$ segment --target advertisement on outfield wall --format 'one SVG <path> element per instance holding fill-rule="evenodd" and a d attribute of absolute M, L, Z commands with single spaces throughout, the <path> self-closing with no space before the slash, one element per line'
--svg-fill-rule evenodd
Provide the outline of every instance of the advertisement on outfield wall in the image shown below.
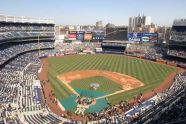
<path fill-rule="evenodd" d="M 69 32 L 68 37 L 69 40 L 76 40 L 76 32 L 72 31 L 74 32 Z"/>
<path fill-rule="evenodd" d="M 34 88 L 35 98 L 37 104 L 40 104 L 41 102 L 41 98 L 42 100 L 41 95 L 41 89 L 35 86 Z"/>
<path fill-rule="evenodd" d="M 150 36 L 149 39 L 150 42 L 158 42 L 158 33 L 157 36 Z"/>
<path fill-rule="evenodd" d="M 128 41 L 132 41 L 139 42 L 141 41 L 141 34 L 139 33 L 128 33 Z"/>
<path fill-rule="evenodd" d="M 84 35 L 84 39 L 85 41 L 89 41 L 92 40 L 92 33 L 85 33 Z"/>
<path fill-rule="evenodd" d="M 77 34 L 77 40 L 79 40 L 83 41 L 84 39 L 84 33 L 86 33 L 82 31 L 78 31 Z"/>
<path fill-rule="evenodd" d="M 158 33 L 128 33 L 128 41 L 141 42 L 157 42 L 158 40 Z"/>

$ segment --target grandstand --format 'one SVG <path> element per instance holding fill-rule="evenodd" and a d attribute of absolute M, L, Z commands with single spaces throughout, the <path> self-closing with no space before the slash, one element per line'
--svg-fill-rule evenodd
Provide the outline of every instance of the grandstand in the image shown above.
<path fill-rule="evenodd" d="M 5 16 L 1 15 L 0 18 L 0 45 L 1 43 L 0 65 L 4 64 L 5 62 L 19 54 L 32 50 L 41 49 L 45 48 L 45 45 L 50 48 L 52 48 L 53 47 L 52 42 L 54 42 L 54 24 L 52 20 L 43 19 L 35 18 L 18 17 L 10 16 Z"/>
<path fill-rule="evenodd" d="M 23 17 L 8 16 L 0 15 L 0 75 L 0 109 L 2 110 L 0 114 L 0 123 L 21 123 L 20 118 L 24 117 L 26 120 L 29 116 L 31 117 L 36 115 L 31 115 L 23 114 L 32 111 L 36 111 L 36 113 L 42 110 L 43 105 L 40 93 L 41 89 L 34 87 L 34 82 L 38 80 L 38 71 L 41 66 L 39 59 L 39 55 L 45 55 L 45 53 L 50 52 L 54 47 L 54 21 L 50 19 L 31 18 Z M 53 116 L 47 114 L 48 122 L 55 121 Z M 19 118 L 13 114 L 15 111 L 22 114 L 19 115 Z M 31 120 L 30 123 L 36 123 Z M 45 52 L 42 51 L 45 50 Z"/>
<path fill-rule="evenodd" d="M 19 41 L 17 42 L 24 41 L 33 40 L 37 40 L 39 35 L 40 40 L 54 40 L 54 22 L 53 20 L 36 18 L 18 17 L 10 16 L 6 16 L 0 15 L 0 44 L 7 42 L 14 41 L 14 42 Z"/>
<path fill-rule="evenodd" d="M 181 63 L 186 62 L 186 19 L 176 19 L 173 24 L 172 29 L 170 33 L 170 38 L 169 38 L 167 54 L 167 58 L 171 60 L 177 61 L 178 65 L 181 61 Z"/>
<path fill-rule="evenodd" d="M 168 44 L 170 48 L 175 47 L 173 46 L 185 47 L 186 45 L 186 19 L 181 19 L 179 20 L 175 20 L 173 24 L 172 29 L 170 33 L 170 36 Z"/>

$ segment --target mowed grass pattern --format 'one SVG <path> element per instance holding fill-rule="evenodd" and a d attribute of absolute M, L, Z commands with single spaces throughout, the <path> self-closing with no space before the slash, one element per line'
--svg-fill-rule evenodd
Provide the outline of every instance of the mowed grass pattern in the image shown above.
<path fill-rule="evenodd" d="M 121 100 L 129 99 L 141 92 L 148 91 L 146 90 L 151 90 L 156 87 L 162 82 L 163 82 L 170 73 L 176 70 L 175 68 L 166 66 L 164 65 L 158 64 L 144 60 L 133 58 L 126 56 L 119 55 L 101 54 L 98 54 L 94 55 L 81 55 L 67 56 L 60 58 L 49 58 L 49 76 L 54 77 L 55 77 L 60 74 L 72 71 L 83 70 L 103 70 L 121 73 L 124 74 L 129 75 L 136 78 L 141 81 L 146 85 L 143 87 L 129 91 L 113 96 L 107 98 L 113 104 L 117 103 Z M 66 88 L 61 89 L 61 92 L 59 87 L 58 89 L 57 87 L 56 92 L 60 92 L 58 97 L 61 98 L 67 97 L 67 96 L 71 95 L 71 91 L 66 93 Z M 55 84 L 60 82 L 58 81 L 52 81 L 53 85 L 57 85 Z"/>
<path fill-rule="evenodd" d="M 73 94 L 74 93 L 70 91 L 72 90 L 67 89 L 69 88 L 65 86 L 67 85 L 65 85 L 58 80 L 57 77 L 53 76 L 49 71 L 48 76 L 48 78 L 50 81 L 52 87 L 53 87 L 55 94 L 57 97 L 57 98 L 62 99 L 62 98 L 66 98 Z"/>
<path fill-rule="evenodd" d="M 90 84 L 91 85 L 92 83 L 96 83 L 99 84 L 99 88 L 96 91 L 111 93 L 116 92 L 114 91 L 122 90 L 122 85 L 119 84 L 105 77 L 97 76 L 94 77 L 86 78 L 78 80 L 75 80 L 70 83 L 70 85 L 74 88 L 78 88 L 82 89 L 91 90 Z"/>

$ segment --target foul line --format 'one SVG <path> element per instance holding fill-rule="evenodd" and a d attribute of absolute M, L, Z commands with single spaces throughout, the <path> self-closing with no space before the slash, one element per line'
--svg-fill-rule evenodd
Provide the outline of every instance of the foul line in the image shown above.
<path fill-rule="evenodd" d="M 127 91 L 125 90 L 121 90 L 117 91 L 111 94 L 106 95 L 99 97 L 95 98 L 96 100 L 108 97 L 114 95 Z"/>
<path fill-rule="evenodd" d="M 61 82 L 66 86 L 68 87 L 68 89 L 72 91 L 75 95 L 79 96 L 79 93 L 78 93 L 67 83 L 62 80 L 59 79 L 59 76 L 58 78 L 60 81 Z"/>
<path fill-rule="evenodd" d="M 128 91 L 126 90 L 120 90 L 118 91 L 117 91 L 111 94 L 106 95 L 99 97 L 95 98 L 96 100 L 104 98 L 118 94 L 122 93 L 123 92 Z M 153 82 L 160 80 L 161 79 L 156 79 L 158 80 L 154 80 Z"/>

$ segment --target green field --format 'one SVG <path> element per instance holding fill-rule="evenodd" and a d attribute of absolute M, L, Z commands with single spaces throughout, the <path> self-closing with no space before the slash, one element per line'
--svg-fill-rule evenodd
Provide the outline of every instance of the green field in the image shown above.
<path fill-rule="evenodd" d="M 98 91 L 112 93 L 119 90 L 122 90 L 122 85 L 119 84 L 111 80 L 104 77 L 98 76 L 94 77 L 92 77 L 83 79 L 77 80 L 72 81 L 70 84 L 73 88 L 78 88 L 87 90 L 91 89 L 90 85 L 91 83 L 95 83 L 99 84 L 99 88 L 95 91 Z"/>
<path fill-rule="evenodd" d="M 103 70 L 116 72 L 132 76 L 143 82 L 145 86 L 125 92 L 123 93 L 108 97 L 108 100 L 113 104 L 115 104 L 122 100 L 124 100 L 132 98 L 133 96 L 145 91 L 154 89 L 156 87 L 162 82 L 163 82 L 170 73 L 176 71 L 176 69 L 172 67 L 164 66 L 166 65 L 157 64 L 147 61 L 120 55 L 95 54 L 97 55 L 81 55 L 67 56 L 60 58 L 54 58 L 56 57 L 49 58 L 49 71 L 48 76 L 54 90 L 58 98 L 61 99 L 69 97 L 72 93 L 73 92 L 69 91 L 67 87 L 63 86 L 63 85 L 56 77 L 57 75 L 68 72 L 72 71 L 83 70 Z M 82 87 L 87 87 L 84 85 L 82 85 Z M 112 88 L 114 88 L 111 86 L 106 86 Z M 74 83 L 72 86 L 75 85 Z"/>

